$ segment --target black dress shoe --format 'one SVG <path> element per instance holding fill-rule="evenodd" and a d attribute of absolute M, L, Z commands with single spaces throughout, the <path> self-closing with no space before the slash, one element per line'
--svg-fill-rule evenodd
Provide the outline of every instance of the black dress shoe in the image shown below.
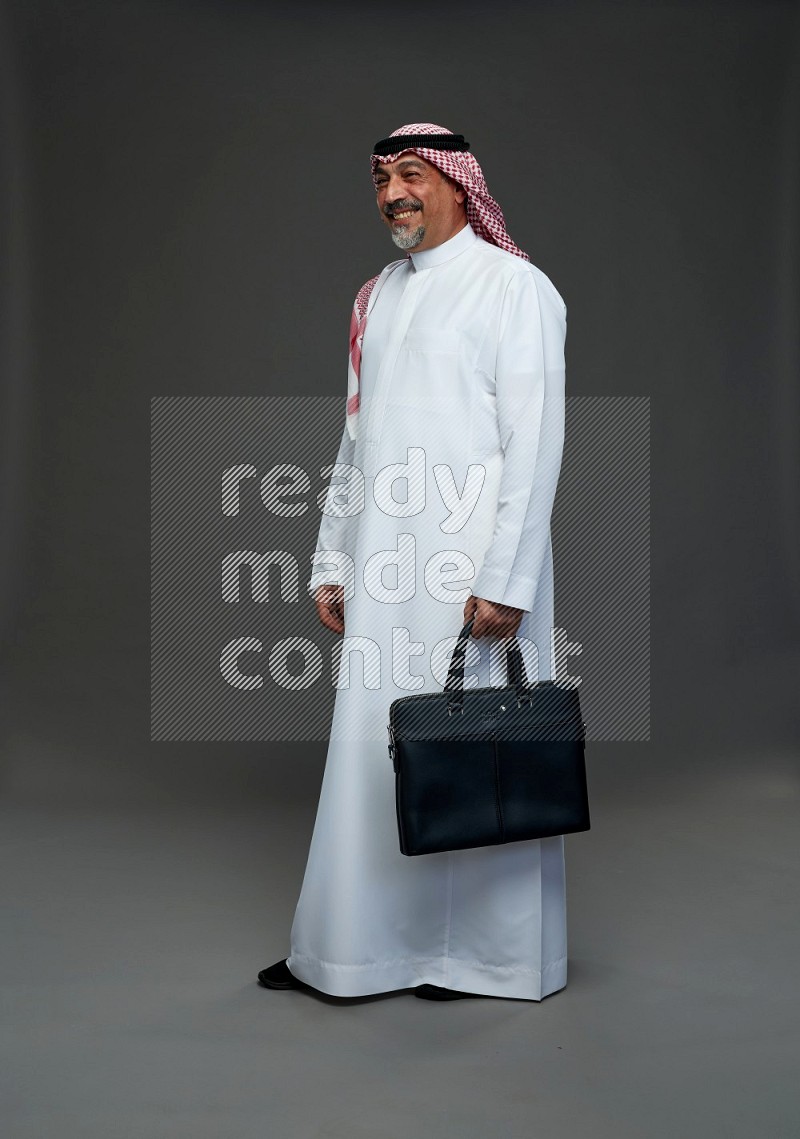
<path fill-rule="evenodd" d="M 471 997 L 482 995 L 457 991 L 431 984 L 424 984 L 414 988 L 414 995 L 423 999 L 445 1001 Z"/>
<path fill-rule="evenodd" d="M 284 959 L 262 970 L 258 974 L 259 983 L 266 987 L 276 989 L 289 989 L 301 987 L 303 983 L 291 973 Z"/>

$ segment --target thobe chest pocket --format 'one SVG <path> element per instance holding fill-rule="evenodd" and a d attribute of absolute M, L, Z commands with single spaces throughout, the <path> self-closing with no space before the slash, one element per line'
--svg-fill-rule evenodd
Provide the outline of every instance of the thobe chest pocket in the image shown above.
<path fill-rule="evenodd" d="M 463 338 L 457 330 L 415 328 L 407 331 L 398 356 L 390 390 L 389 403 L 416 407 L 425 411 L 451 412 L 455 402 L 461 398 L 460 367 L 460 356 Z"/>

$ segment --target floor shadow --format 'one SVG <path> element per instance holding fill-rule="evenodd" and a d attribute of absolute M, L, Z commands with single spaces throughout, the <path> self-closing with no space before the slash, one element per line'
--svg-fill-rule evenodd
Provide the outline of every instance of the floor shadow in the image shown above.
<path fill-rule="evenodd" d="M 320 1002 L 337 1007 L 355 1006 L 378 1002 L 402 995 L 413 995 L 413 988 L 408 988 L 380 993 L 354 997 L 344 997 L 327 994 L 299 981 L 295 990 L 272 990 L 276 992 L 287 991 L 297 991 L 313 998 Z M 265 986 L 257 980 L 256 985 L 262 989 L 269 990 L 269 986 Z"/>

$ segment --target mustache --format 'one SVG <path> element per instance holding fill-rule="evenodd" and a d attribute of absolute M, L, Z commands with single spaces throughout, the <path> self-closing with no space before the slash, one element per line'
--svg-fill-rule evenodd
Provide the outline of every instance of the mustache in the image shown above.
<path fill-rule="evenodd" d="M 412 209 L 420 210 L 422 207 L 422 203 L 414 199 L 409 199 L 399 202 L 384 205 L 383 211 L 386 215 L 391 217 L 394 213 Z"/>

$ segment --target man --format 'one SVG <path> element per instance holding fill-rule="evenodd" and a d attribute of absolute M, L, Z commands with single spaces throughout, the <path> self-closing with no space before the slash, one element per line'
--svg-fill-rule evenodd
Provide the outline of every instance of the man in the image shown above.
<path fill-rule="evenodd" d="M 566 306 L 552 283 L 509 238 L 502 215 L 464 138 L 434 124 L 407 124 L 374 146 L 372 171 L 380 215 L 403 256 L 362 287 L 354 304 L 345 425 L 319 532 L 311 584 L 321 623 L 338 634 L 345 630 L 328 754 L 306 871 L 291 931 L 291 955 L 258 975 L 271 988 L 312 987 L 331 995 L 354 996 L 412 988 L 417 996 L 438 1000 L 478 994 L 539 1000 L 566 985 L 566 921 L 563 837 L 411 857 L 400 853 L 386 728 L 391 700 L 414 693 L 441 690 L 457 633 L 474 616 L 467 666 L 469 687 L 506 683 L 496 669 L 498 639 L 519 635 L 530 680 L 552 678 L 553 587 L 550 519 L 563 449 Z"/>

